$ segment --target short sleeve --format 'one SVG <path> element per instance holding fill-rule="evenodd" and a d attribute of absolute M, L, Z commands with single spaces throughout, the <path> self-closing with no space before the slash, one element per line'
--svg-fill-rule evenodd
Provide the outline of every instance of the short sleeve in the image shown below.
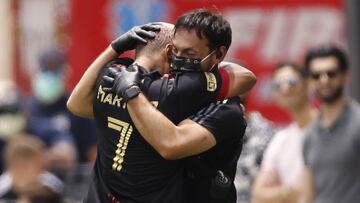
<path fill-rule="evenodd" d="M 224 100 L 226 101 L 220 102 L 220 101 L 212 103 L 194 115 L 190 117 L 190 119 L 208 129 L 214 136 L 218 144 L 219 143 L 232 138 L 230 137 L 236 137 L 241 136 L 241 139 L 245 132 L 246 126 L 246 122 L 243 116 L 243 113 L 240 106 L 240 103 L 235 101 L 228 101 Z"/>
<path fill-rule="evenodd" d="M 219 73 L 221 77 L 222 81 L 222 83 L 217 99 L 219 101 L 221 101 L 225 99 L 229 90 L 230 82 L 229 76 L 227 71 L 225 69 L 221 68 L 220 70 L 219 68 Z"/>

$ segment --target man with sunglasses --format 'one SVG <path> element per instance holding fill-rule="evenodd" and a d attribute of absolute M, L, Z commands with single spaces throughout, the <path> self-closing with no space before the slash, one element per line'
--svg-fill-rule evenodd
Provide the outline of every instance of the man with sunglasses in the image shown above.
<path fill-rule="evenodd" d="M 349 77 L 348 64 L 345 53 L 340 49 L 334 46 L 322 46 L 308 51 L 305 61 L 305 66 L 311 78 L 311 82 L 317 96 L 322 103 L 320 109 L 320 113 L 317 119 L 311 128 L 304 142 L 303 150 L 304 160 L 306 167 L 304 174 L 302 189 L 304 202 L 327 203 L 349 203 L 360 202 L 360 114 L 360 109 L 359 104 L 345 95 L 345 87 Z"/>
<path fill-rule="evenodd" d="M 252 196 L 252 202 L 257 203 L 277 202 L 288 203 L 297 202 L 297 198 L 298 194 L 296 190 L 301 179 L 304 168 L 302 152 L 302 147 L 306 132 L 311 122 L 315 119 L 317 111 L 312 107 L 308 93 L 309 88 L 307 75 L 304 72 L 298 65 L 290 63 L 282 63 L 276 67 L 273 73 L 273 90 L 275 99 L 280 106 L 290 114 L 292 121 L 289 125 L 277 132 L 272 139 L 265 151 L 260 170 L 255 180 Z"/>

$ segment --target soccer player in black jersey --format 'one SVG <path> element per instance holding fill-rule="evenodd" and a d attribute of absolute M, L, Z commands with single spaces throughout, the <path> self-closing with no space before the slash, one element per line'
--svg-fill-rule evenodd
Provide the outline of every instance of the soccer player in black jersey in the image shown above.
<path fill-rule="evenodd" d="M 245 131 L 246 125 L 240 105 L 240 100 L 237 96 L 228 100 L 215 102 L 192 116 L 176 125 L 171 122 L 172 118 L 170 120 L 157 110 L 147 99 L 144 94 L 141 94 L 130 99 L 127 104 L 127 107 L 134 124 L 144 138 L 161 154 L 168 159 L 179 159 L 193 155 L 197 155 L 186 159 L 187 165 L 187 176 L 185 184 L 186 197 L 186 202 L 223 202 L 225 203 L 236 202 L 236 193 L 233 181 L 235 176 L 237 161 L 241 151 L 242 139 Z M 209 42 L 205 30 L 209 27 L 205 13 L 193 12 L 180 17 L 175 27 L 175 34 L 174 45 L 181 44 L 177 50 L 178 54 L 187 57 L 191 59 L 186 50 L 194 49 L 194 44 L 198 48 L 202 48 L 211 50 L 208 46 Z M 125 77 L 134 79 L 137 72 L 122 68 L 121 72 L 115 74 L 114 89 L 118 95 L 123 96 L 124 92 L 119 89 L 126 89 L 137 84 L 136 82 L 127 80 L 120 80 Z M 206 40 L 202 40 L 197 33 L 201 33 Z M 197 21 L 197 25 L 194 29 L 190 26 Z M 193 54 L 199 54 L 195 50 Z"/>
<path fill-rule="evenodd" d="M 97 93 L 94 101 L 89 101 L 89 95 L 95 95 L 90 91 L 82 91 L 90 89 L 95 80 L 94 73 L 98 73 L 105 62 L 116 56 L 113 45 L 106 50 L 88 69 L 70 97 L 68 106 L 71 111 L 83 116 L 90 116 L 94 114 L 102 134 L 99 138 L 99 152 L 95 167 L 95 178 L 93 186 L 97 186 L 95 190 L 102 202 L 106 201 L 135 202 L 182 202 L 182 180 L 181 176 L 182 164 L 178 161 L 167 161 L 150 146 L 138 133 L 131 121 L 126 109 L 125 97 L 118 97 L 114 94 L 103 92 L 103 86 L 107 83 L 98 79 L 96 86 Z M 169 102 L 175 102 L 174 105 L 178 104 L 178 110 L 184 118 L 194 112 L 182 112 L 185 108 L 179 108 L 184 104 L 198 105 L 198 107 L 188 107 L 195 109 L 205 106 L 206 102 L 202 98 L 215 99 L 223 86 L 220 82 L 227 81 L 230 91 L 225 91 L 224 95 L 238 94 L 253 85 L 253 75 L 243 69 L 239 72 L 230 72 L 228 81 L 220 76 L 215 68 L 212 73 L 189 73 L 181 74 L 173 79 L 168 77 L 150 82 L 154 79 L 146 79 L 142 90 L 156 99 L 153 103 L 160 109 L 171 110 Z M 203 91 L 189 94 L 194 87 Z M 94 102 L 94 111 L 85 108 Z M 157 50 L 164 59 L 168 53 Z M 155 50 L 146 58 L 158 56 Z M 157 67 L 155 62 L 150 65 L 149 71 Z M 230 80 L 235 74 L 241 75 L 242 79 L 237 78 Z M 110 69 L 104 69 L 99 78 L 105 74 Z M 145 65 L 139 62 L 139 54 L 135 57 L 139 65 Z M 211 59 L 220 62 L 223 57 Z M 177 91 L 182 95 L 189 95 L 183 98 L 178 95 Z M 212 57 L 215 52 L 207 54 Z M 175 117 L 171 120 L 182 120 Z M 243 83 L 243 87 L 236 85 Z M 234 84 L 238 89 L 232 88 Z M 126 96 L 129 100 L 131 95 Z M 86 86 L 90 83 L 90 88 Z M 202 93 L 206 97 L 201 97 Z"/>
<path fill-rule="evenodd" d="M 236 193 L 235 186 L 233 182 L 235 177 L 237 163 L 242 147 L 242 139 L 246 128 L 246 124 L 240 104 L 240 99 L 236 97 L 227 100 L 214 102 L 189 118 L 181 122 L 176 126 L 149 103 L 145 96 L 143 94 L 128 101 L 128 109 L 133 122 L 143 137 L 156 149 L 165 150 L 169 159 L 177 160 L 186 157 L 186 175 L 184 187 L 185 187 L 186 202 L 204 202 L 213 203 L 217 202 L 230 203 L 236 203 Z"/>

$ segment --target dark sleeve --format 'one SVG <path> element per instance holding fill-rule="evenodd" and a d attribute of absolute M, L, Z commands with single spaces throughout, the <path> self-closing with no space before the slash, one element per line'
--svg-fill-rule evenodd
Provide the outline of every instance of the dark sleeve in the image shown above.
<path fill-rule="evenodd" d="M 185 119 L 197 111 L 216 100 L 222 90 L 222 78 L 220 73 L 216 69 L 216 71 L 204 73 L 200 72 L 188 72 L 178 75 L 173 78 L 168 77 L 164 77 L 158 80 L 153 81 L 145 93 L 150 101 L 157 101 L 158 104 L 157 108 L 172 121 L 176 124 Z"/>
<path fill-rule="evenodd" d="M 223 141 L 231 139 L 233 137 L 237 137 L 241 134 L 241 140 L 245 132 L 246 127 L 246 123 L 240 104 L 237 100 L 226 100 L 222 102 L 215 102 L 206 107 L 197 113 L 190 117 L 190 119 L 208 129 L 214 136 L 218 144 Z"/>

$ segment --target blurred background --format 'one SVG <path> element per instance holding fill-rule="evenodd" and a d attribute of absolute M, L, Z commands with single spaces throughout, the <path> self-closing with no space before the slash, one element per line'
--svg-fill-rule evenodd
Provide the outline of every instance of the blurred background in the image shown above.
<path fill-rule="evenodd" d="M 304 52 L 310 47 L 330 42 L 345 48 L 350 54 L 353 77 L 349 92 L 359 100 L 360 95 L 359 84 L 359 61 L 358 57 L 359 53 L 359 3 L 354 0 L 235 0 L 119 0 L 95 0 L 90 3 L 84 0 L 2 0 L 0 4 L 0 23 L 2 30 L 0 36 L 1 48 L 0 52 L 1 78 L 12 78 L 25 92 L 30 93 L 29 77 L 35 69 L 39 68 L 38 57 L 41 52 L 54 46 L 59 47 L 65 51 L 67 58 L 67 63 L 71 71 L 67 88 L 71 89 L 94 58 L 117 36 L 133 26 L 153 21 L 165 21 L 174 23 L 178 15 L 194 8 L 202 7 L 219 9 L 229 21 L 233 30 L 233 41 L 226 60 L 238 61 L 256 73 L 258 81 L 249 98 L 248 108 L 258 110 L 263 113 L 265 117 L 280 123 L 287 122 L 290 117 L 275 105 L 270 90 L 269 79 L 272 68 L 280 61 L 289 60 L 302 63 Z M 271 113 L 277 110 L 281 113 Z"/>
<path fill-rule="evenodd" d="M 63 73 L 64 94 L 70 92 L 86 69 L 99 53 L 104 50 L 112 40 L 135 25 L 156 21 L 164 21 L 174 23 L 179 15 L 195 8 L 219 9 L 231 25 L 233 34 L 232 44 L 225 60 L 237 62 L 251 70 L 256 74 L 258 82 L 247 97 L 247 110 L 258 111 L 277 126 L 282 126 L 290 122 L 290 116 L 276 105 L 271 89 L 272 71 L 276 64 L 283 61 L 291 61 L 302 65 L 305 52 L 310 48 L 323 44 L 334 44 L 345 49 L 349 55 L 352 77 L 347 93 L 360 101 L 360 1 L 356 0 L 91 0 L 0 0 L 0 117 L 8 112 L 15 113 L 21 109 L 27 121 L 40 125 L 47 125 L 31 117 L 43 112 L 41 107 L 21 104 L 33 95 L 45 97 L 49 100 L 52 95 L 36 95 L 34 80 L 38 77 L 39 72 L 48 70 Z M 61 139 L 70 146 L 57 146 L 42 135 L 43 129 L 29 129 L 21 119 L 17 120 L 19 131 L 38 135 L 44 141 L 47 148 L 53 148 L 52 154 L 57 154 L 65 169 L 74 168 L 74 161 L 78 167 L 73 172 L 65 174 L 57 174 L 68 186 L 73 199 L 82 199 L 73 192 L 78 185 L 86 185 L 82 178 L 87 177 L 96 153 L 95 135 L 89 135 L 96 130 L 89 129 L 86 133 L 82 131 L 91 121 L 81 121 L 66 114 L 66 120 L 56 114 L 49 117 L 55 118 L 56 130 L 67 129 L 71 138 L 64 135 Z M 9 124 L 0 119 L 0 129 L 9 129 Z M 1 138 L 5 144 L 9 140 L 8 135 L 15 132 L 6 132 Z M 71 154 L 60 154 L 64 149 Z M 65 156 L 75 157 L 71 159 L 61 159 Z M 75 127 L 63 127 L 76 123 Z M 20 108 L 8 110 L 14 106 Z M 77 165 L 82 162 L 86 165 Z M 125 54 L 132 56 L 131 52 Z"/>

